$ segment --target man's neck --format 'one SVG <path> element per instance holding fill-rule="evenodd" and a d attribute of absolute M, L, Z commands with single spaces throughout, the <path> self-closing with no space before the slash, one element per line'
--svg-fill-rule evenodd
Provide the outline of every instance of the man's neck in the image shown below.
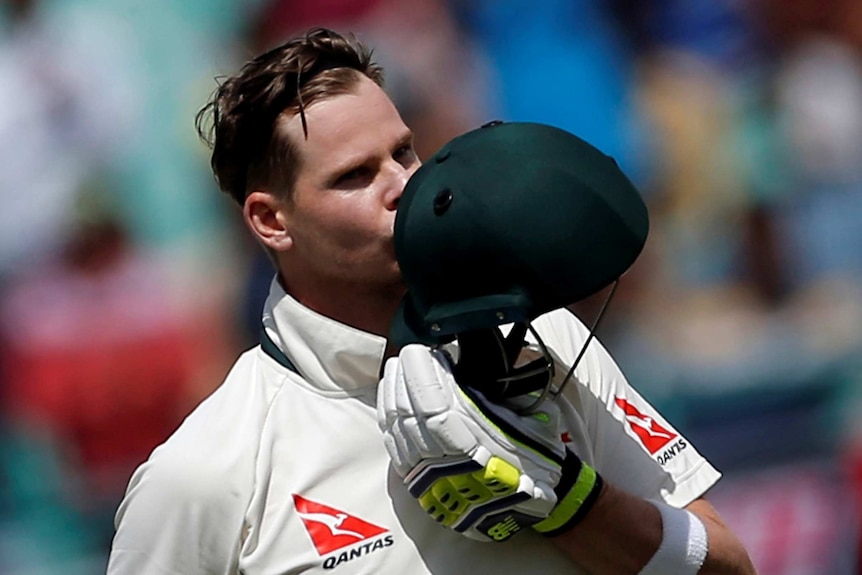
<path fill-rule="evenodd" d="M 391 290 L 376 290 L 371 293 L 356 289 L 303 290 L 289 285 L 280 275 L 279 280 L 283 289 L 303 305 L 320 314 L 357 329 L 384 337 L 388 336 L 391 323 L 400 303 L 404 288 L 393 286 Z"/>

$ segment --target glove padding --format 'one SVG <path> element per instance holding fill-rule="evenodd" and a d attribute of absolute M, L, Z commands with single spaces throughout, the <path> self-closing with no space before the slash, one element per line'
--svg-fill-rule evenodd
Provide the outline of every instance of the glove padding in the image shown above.
<path fill-rule="evenodd" d="M 552 400 L 544 400 L 528 415 L 519 415 L 510 409 L 490 402 L 478 391 L 458 385 L 453 374 L 451 361 L 444 351 L 410 344 L 398 356 L 387 361 L 378 394 L 378 421 L 395 470 L 402 477 L 410 492 L 436 521 L 471 538 L 483 541 L 504 541 L 528 525 L 550 535 L 568 529 L 598 493 L 602 480 L 565 447 L 560 438 L 560 411 Z M 531 405 L 534 397 L 511 398 Z"/>

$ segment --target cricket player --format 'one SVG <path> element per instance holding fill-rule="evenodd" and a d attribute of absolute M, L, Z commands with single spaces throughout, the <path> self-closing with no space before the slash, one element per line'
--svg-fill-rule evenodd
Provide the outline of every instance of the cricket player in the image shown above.
<path fill-rule="evenodd" d="M 528 173 L 537 190 L 582 189 L 574 198 L 592 198 L 582 181 L 606 182 L 620 194 L 584 211 L 580 228 L 625 250 L 643 241 L 641 214 L 610 159 L 581 169 L 571 155 L 589 151 L 587 144 L 547 127 L 504 124 L 476 130 L 455 141 L 420 168 L 411 132 L 382 88 L 382 73 L 365 47 L 328 29 L 314 29 L 252 60 L 220 86 L 198 119 L 212 118 L 213 169 L 221 189 L 235 199 L 252 234 L 278 268 L 262 316 L 260 345 L 242 354 L 224 382 L 134 474 L 118 511 L 108 572 L 113 575 L 350 573 L 522 575 L 528 573 L 750 574 L 755 572 L 742 545 L 703 496 L 720 476 L 687 439 L 638 395 L 587 327 L 557 305 L 580 288 L 593 269 L 610 270 L 583 249 L 584 270 L 567 270 L 564 244 L 551 255 L 541 241 L 509 241 L 522 219 L 542 224 L 568 208 L 525 199 L 512 187 Z M 488 203 L 486 228 L 465 211 L 490 190 L 471 181 L 496 175 L 494 197 L 523 217 L 515 219 Z M 495 352 L 472 353 L 500 343 L 505 366 L 490 365 Z M 482 252 L 484 245 L 498 245 L 508 260 L 490 266 L 497 251 Z M 437 222 L 455 223 L 451 246 L 449 228 L 434 232 Z M 520 280 L 520 271 L 536 266 L 537 276 Z M 428 221 L 430 236 L 413 235 Z M 539 378 L 548 384 L 518 388 Z M 442 271 L 423 278 L 422 269 Z M 470 344 L 469 333 L 485 334 Z"/>

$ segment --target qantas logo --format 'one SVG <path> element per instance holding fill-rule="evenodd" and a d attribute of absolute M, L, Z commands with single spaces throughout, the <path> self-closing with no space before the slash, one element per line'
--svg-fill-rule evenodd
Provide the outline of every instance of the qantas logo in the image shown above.
<path fill-rule="evenodd" d="M 325 569 L 331 569 L 336 566 L 382 548 L 391 546 L 394 542 L 392 535 L 386 529 L 332 507 L 306 499 L 299 495 L 293 494 L 295 507 L 320 557 L 353 545 L 349 551 L 345 550 L 337 555 L 332 555 L 325 560 L 323 565 Z M 385 537 L 376 537 L 386 533 Z"/>
<path fill-rule="evenodd" d="M 641 412 L 632 404 L 623 398 L 616 398 L 615 402 L 623 411 L 631 429 L 639 438 L 650 454 L 653 455 L 664 447 L 670 442 L 677 437 L 677 434 L 670 431 L 660 425 L 650 416 L 646 415 Z"/>
<path fill-rule="evenodd" d="M 350 516 L 342 512 L 335 515 L 335 516 L 323 513 L 298 513 L 308 529 L 309 521 L 319 523 L 323 525 L 329 529 L 331 537 L 342 535 L 348 535 L 360 539 L 366 538 L 363 534 L 352 531 L 340 529 L 340 525 Z"/>

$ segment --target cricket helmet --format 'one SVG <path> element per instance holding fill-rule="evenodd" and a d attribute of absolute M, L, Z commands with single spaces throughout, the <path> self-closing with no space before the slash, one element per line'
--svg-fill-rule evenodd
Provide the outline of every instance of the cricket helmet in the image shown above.
<path fill-rule="evenodd" d="M 527 322 L 548 311 L 569 305 L 597 292 L 620 277 L 632 265 L 645 244 L 649 226 L 647 209 L 636 189 L 613 159 L 571 133 L 544 124 L 496 122 L 463 134 L 447 143 L 412 175 L 399 202 L 394 229 L 394 250 L 408 290 L 390 330 L 390 339 L 398 346 L 416 342 L 435 344 L 449 342 L 460 333 L 491 328 L 507 323 Z"/>

